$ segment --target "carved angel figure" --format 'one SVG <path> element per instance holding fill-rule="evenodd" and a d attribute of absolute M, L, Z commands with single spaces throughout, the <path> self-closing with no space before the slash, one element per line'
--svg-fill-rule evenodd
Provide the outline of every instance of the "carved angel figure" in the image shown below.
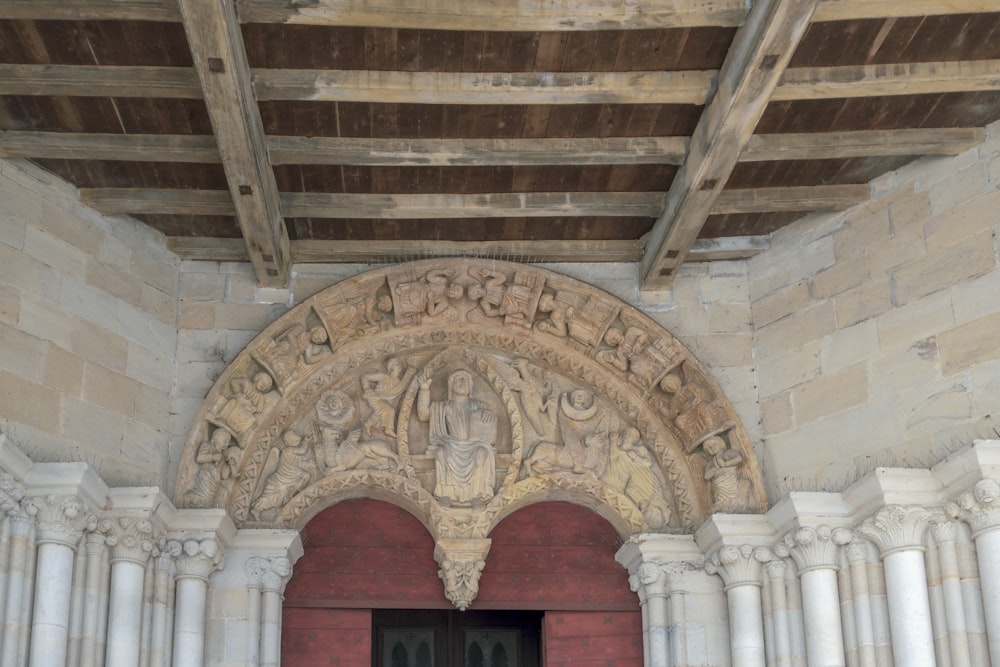
<path fill-rule="evenodd" d="M 415 369 L 405 369 L 402 360 L 391 356 L 386 362 L 386 371 L 375 371 L 361 377 L 362 396 L 372 411 L 370 416 L 366 419 L 363 425 L 365 437 L 370 437 L 373 430 L 381 430 L 390 438 L 396 438 L 395 423 L 395 408 L 392 402 L 400 396 L 415 374 Z"/>
<path fill-rule="evenodd" d="M 520 357 L 513 360 L 509 365 L 499 363 L 495 369 L 497 373 L 512 390 L 518 393 L 520 406 L 528 422 L 541 439 L 551 440 L 555 438 L 555 432 L 557 412 L 556 408 L 558 400 L 552 390 L 552 377 L 550 373 L 533 364 L 526 358 Z"/>
<path fill-rule="evenodd" d="M 251 515 L 258 519 L 275 510 L 279 511 L 289 500 L 314 481 L 316 477 L 316 465 L 310 440 L 289 429 L 282 436 L 283 447 L 273 449 L 269 454 L 261 475 L 264 485 L 250 506 Z"/>
<path fill-rule="evenodd" d="M 429 422 L 429 452 L 434 457 L 436 476 L 434 496 L 446 504 L 489 501 L 495 494 L 495 442 L 497 434 L 496 415 L 471 396 L 474 387 L 471 373 L 458 369 L 448 376 L 448 396 L 446 401 L 430 401 L 431 378 L 424 370 L 418 377 L 417 417 L 420 421 Z"/>
<path fill-rule="evenodd" d="M 712 501 L 711 512 L 744 512 L 750 504 L 750 482 L 741 475 L 741 467 L 744 462 L 744 456 L 739 452 L 729 448 L 721 437 L 713 436 L 704 441 L 703 448 L 710 457 L 704 473 L 704 479 L 711 483 Z"/>
<path fill-rule="evenodd" d="M 666 483 L 658 471 L 656 462 L 643 442 L 639 431 L 633 427 L 629 427 L 613 435 L 609 465 L 603 481 L 630 498 L 640 509 L 649 527 L 655 529 L 663 528 L 670 521 L 671 511 L 667 501 Z"/>

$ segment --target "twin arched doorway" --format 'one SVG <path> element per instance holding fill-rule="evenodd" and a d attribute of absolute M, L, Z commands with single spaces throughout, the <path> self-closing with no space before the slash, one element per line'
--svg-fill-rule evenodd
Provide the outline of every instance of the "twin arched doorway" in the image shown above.
<path fill-rule="evenodd" d="M 305 550 L 286 589 L 283 625 L 282 664 L 290 667 L 329 663 L 334 656 L 340 665 L 383 665 L 387 667 L 476 667 L 507 667 L 590 663 L 626 667 L 642 666 L 642 625 L 636 595 L 629 589 L 626 572 L 613 560 L 621 539 L 612 526 L 589 510 L 567 502 L 542 502 L 509 515 L 489 534 L 492 541 L 473 610 L 457 612 L 443 594 L 431 536 L 412 515 L 388 503 L 359 498 L 334 505 L 317 515 L 301 532 Z"/>

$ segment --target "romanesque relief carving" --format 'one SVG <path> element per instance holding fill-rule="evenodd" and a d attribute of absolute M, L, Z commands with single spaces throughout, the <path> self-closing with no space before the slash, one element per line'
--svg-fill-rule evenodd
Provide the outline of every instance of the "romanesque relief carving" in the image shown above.
<path fill-rule="evenodd" d="M 469 311 L 469 321 L 518 326 L 530 329 L 532 316 L 536 310 L 541 296 L 544 279 L 539 276 L 523 271 L 514 272 L 512 276 L 494 267 L 482 267 L 474 266 L 469 269 L 469 275 L 476 281 L 467 288 L 469 298 L 478 303 L 478 310 Z"/>
<path fill-rule="evenodd" d="M 745 511 L 751 502 L 751 484 L 744 472 L 745 461 L 743 454 L 727 447 L 726 441 L 716 435 L 704 440 L 703 449 L 709 458 L 704 473 L 704 478 L 710 485 L 712 503 L 711 512 L 722 512 L 737 513 Z"/>
<path fill-rule="evenodd" d="M 418 278 L 412 276 L 411 271 L 390 275 L 389 280 L 394 308 L 396 326 L 436 323 L 440 324 L 457 321 L 459 314 L 456 302 L 464 296 L 464 286 L 454 281 L 459 272 L 459 268 L 433 268 Z"/>
<path fill-rule="evenodd" d="M 496 414 L 472 397 L 473 379 L 471 372 L 459 368 L 447 377 L 447 398 L 442 401 L 431 401 L 431 377 L 425 373 L 418 375 L 419 389 L 417 400 L 417 414 L 420 421 L 430 423 L 427 452 L 435 461 L 435 485 L 433 493 L 438 500 L 447 505 L 454 503 L 486 503 L 494 496 L 497 425 Z"/>
<path fill-rule="evenodd" d="M 763 511 L 765 501 L 753 451 L 731 407 L 708 374 L 678 341 L 639 311 L 585 284 L 531 266 L 458 259 L 427 261 L 372 271 L 325 290 L 279 318 L 240 354 L 213 387 L 192 430 L 179 472 L 175 498 L 182 507 L 226 507 L 239 527 L 297 527 L 320 508 L 342 498 L 366 496 L 393 501 L 414 513 L 437 539 L 482 540 L 507 513 L 545 499 L 573 500 L 609 518 L 621 533 L 693 531 L 711 512 Z M 450 558 L 442 562 L 442 575 L 453 601 L 474 597 L 475 560 Z"/>

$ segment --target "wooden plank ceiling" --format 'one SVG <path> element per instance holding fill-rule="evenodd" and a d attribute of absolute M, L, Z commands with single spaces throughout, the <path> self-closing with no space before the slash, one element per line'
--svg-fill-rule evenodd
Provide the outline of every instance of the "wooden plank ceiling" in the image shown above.
<path fill-rule="evenodd" d="M 497 0 L 479 4 L 426 0 L 0 0 L 0 157 L 28 158 L 79 186 L 84 201 L 108 214 L 130 214 L 165 233 L 173 251 L 185 258 L 252 261 L 261 285 L 285 285 L 292 262 L 387 261 L 460 254 L 534 261 L 639 261 L 643 288 L 666 288 L 682 261 L 747 257 L 766 247 L 768 234 L 815 211 L 844 209 L 868 198 L 868 181 L 922 156 L 956 154 L 981 141 L 984 126 L 1000 118 L 1000 3 L 995 0 L 755 0 L 748 12 L 742 0 L 643 0 L 621 4 L 587 0 Z"/>

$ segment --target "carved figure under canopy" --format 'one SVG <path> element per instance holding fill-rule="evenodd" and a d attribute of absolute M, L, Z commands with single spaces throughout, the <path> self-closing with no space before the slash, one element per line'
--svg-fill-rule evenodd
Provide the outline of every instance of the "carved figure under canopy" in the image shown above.
<path fill-rule="evenodd" d="M 251 505 L 251 514 L 259 519 L 269 513 L 279 511 L 290 499 L 315 480 L 316 474 L 316 465 L 310 440 L 301 436 L 293 430 L 286 430 L 282 437 L 283 447 L 271 450 L 261 477 L 264 481 L 263 486 Z"/>
<path fill-rule="evenodd" d="M 467 370 L 456 370 L 449 375 L 447 401 L 430 401 L 431 378 L 423 371 L 418 377 L 417 417 L 421 422 L 429 422 L 429 453 L 434 457 L 436 478 L 434 496 L 445 504 L 481 502 L 489 501 L 495 494 L 495 444 L 497 433 L 496 415 L 471 396 L 473 389 L 473 377 Z"/>
<path fill-rule="evenodd" d="M 276 338 L 268 341 L 257 347 L 253 354 L 257 361 L 269 371 L 278 384 L 282 391 L 297 379 L 305 363 L 303 355 L 309 344 L 309 335 L 302 324 L 294 324 Z"/>
<path fill-rule="evenodd" d="M 453 270 L 432 270 L 419 280 L 408 282 L 401 282 L 395 285 L 393 290 L 397 325 L 404 324 L 417 324 L 425 322 L 443 322 L 454 321 L 458 316 L 458 311 L 450 302 L 462 298 L 464 291 L 463 286 L 450 281 L 458 274 Z"/>

